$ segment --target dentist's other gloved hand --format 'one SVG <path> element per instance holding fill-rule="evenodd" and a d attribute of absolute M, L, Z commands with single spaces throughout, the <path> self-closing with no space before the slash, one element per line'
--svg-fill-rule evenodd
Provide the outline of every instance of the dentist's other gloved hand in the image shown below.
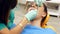
<path fill-rule="evenodd" d="M 36 18 L 37 14 L 37 10 L 35 8 L 34 10 L 30 10 L 25 16 L 28 20 L 29 21 L 34 20 L 32 19 Z"/>
<path fill-rule="evenodd" d="M 35 3 L 39 6 L 40 6 L 47 0 L 34 0 Z"/>

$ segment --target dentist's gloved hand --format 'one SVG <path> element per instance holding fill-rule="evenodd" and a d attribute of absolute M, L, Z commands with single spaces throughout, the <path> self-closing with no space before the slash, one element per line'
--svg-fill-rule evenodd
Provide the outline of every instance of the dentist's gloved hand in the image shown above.
<path fill-rule="evenodd" d="M 39 7 L 47 0 L 34 0 L 34 1 Z"/>
<path fill-rule="evenodd" d="M 25 16 L 28 20 L 29 21 L 34 20 L 32 19 L 36 18 L 37 14 L 37 10 L 32 10 L 28 12 Z"/>

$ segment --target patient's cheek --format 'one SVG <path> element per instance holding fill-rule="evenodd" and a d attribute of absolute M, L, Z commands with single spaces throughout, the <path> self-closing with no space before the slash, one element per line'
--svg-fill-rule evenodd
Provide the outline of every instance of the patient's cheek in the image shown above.
<path fill-rule="evenodd" d="M 37 18 L 41 18 L 43 13 L 44 12 L 43 7 L 39 7 L 38 10 Z"/>

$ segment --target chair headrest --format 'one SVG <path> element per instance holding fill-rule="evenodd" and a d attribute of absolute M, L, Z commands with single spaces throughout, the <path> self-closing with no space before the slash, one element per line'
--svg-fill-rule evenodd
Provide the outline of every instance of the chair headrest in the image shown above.
<path fill-rule="evenodd" d="M 47 16 L 45 20 L 42 25 L 42 26 L 44 29 L 50 17 L 50 15 L 48 13 Z"/>

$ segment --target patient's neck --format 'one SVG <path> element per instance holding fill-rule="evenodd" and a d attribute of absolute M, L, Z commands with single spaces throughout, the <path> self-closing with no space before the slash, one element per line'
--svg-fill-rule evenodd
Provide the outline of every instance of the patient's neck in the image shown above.
<path fill-rule="evenodd" d="M 39 18 L 41 19 L 38 19 L 31 21 L 31 24 L 34 26 L 41 27 L 40 23 L 41 25 L 41 20 L 43 19 Z"/>

